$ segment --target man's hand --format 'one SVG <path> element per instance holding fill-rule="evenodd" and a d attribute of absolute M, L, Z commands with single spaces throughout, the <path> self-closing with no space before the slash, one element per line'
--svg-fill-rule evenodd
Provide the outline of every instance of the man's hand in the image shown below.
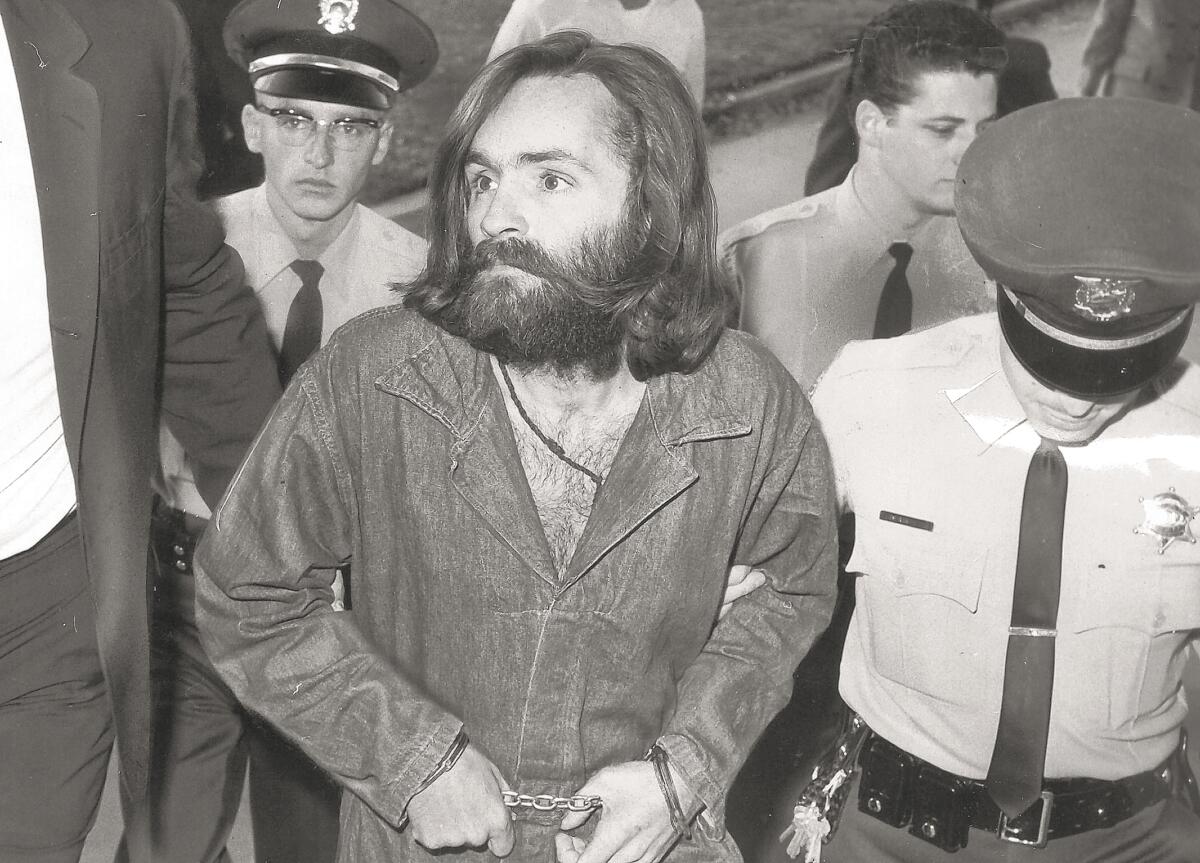
<path fill-rule="evenodd" d="M 662 858 L 676 840 L 667 805 L 657 781 L 654 766 L 649 762 L 638 761 L 619 764 L 600 770 L 575 793 L 579 795 L 600 795 L 603 801 L 599 822 L 589 842 L 561 831 L 556 837 L 558 863 L 651 863 Z M 563 831 L 575 829 L 584 823 L 592 814 L 587 812 L 569 812 L 561 822 Z M 684 791 L 673 777 L 678 792 Z"/>
<path fill-rule="evenodd" d="M 736 600 L 749 594 L 766 583 L 766 576 L 761 570 L 752 568 L 746 565 L 734 565 L 730 569 L 726 587 L 718 613 L 718 620 L 722 619 L 728 612 Z"/>
<path fill-rule="evenodd" d="M 474 745 L 468 745 L 452 768 L 410 799 L 407 811 L 413 838 L 427 849 L 467 847 L 482 848 L 485 844 L 496 857 L 505 857 L 512 851 L 514 843 L 512 821 L 501 794 L 509 786 L 498 770 Z"/>

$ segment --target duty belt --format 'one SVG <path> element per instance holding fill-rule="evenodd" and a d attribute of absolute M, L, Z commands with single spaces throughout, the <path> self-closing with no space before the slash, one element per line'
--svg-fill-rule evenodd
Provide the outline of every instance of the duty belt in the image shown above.
<path fill-rule="evenodd" d="M 1046 779 L 1040 799 L 1019 817 L 1009 820 L 988 795 L 984 782 L 949 773 L 902 750 L 871 732 L 858 761 L 862 774 L 859 790 L 859 810 L 894 827 L 907 827 L 912 835 L 950 852 L 967 846 L 969 827 L 991 831 L 1004 841 L 1041 848 L 1052 840 L 1100 828 L 1111 827 L 1175 793 L 1190 774 L 1179 750 L 1156 769 L 1118 780 L 1078 779 Z"/>
<path fill-rule="evenodd" d="M 154 499 L 151 521 L 150 537 L 155 556 L 161 567 L 166 567 L 182 575 L 191 575 L 194 551 L 203 533 L 205 520 L 169 506 L 157 494 Z"/>

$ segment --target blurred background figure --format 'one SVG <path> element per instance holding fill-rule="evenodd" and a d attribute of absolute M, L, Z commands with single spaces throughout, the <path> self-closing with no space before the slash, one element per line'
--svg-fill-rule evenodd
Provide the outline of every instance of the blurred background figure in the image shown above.
<path fill-rule="evenodd" d="M 953 190 L 958 161 L 979 130 L 997 115 L 998 79 L 1005 65 L 1004 36 L 983 14 L 946 0 L 896 4 L 870 22 L 859 37 L 851 69 L 848 104 L 852 104 L 860 146 L 853 170 L 841 185 L 750 218 L 722 235 L 727 264 L 741 299 L 740 327 L 762 339 L 806 390 L 810 390 L 841 347 L 850 340 L 889 337 L 990 308 L 994 298 L 982 271 L 973 262 L 954 221 Z"/>
<path fill-rule="evenodd" d="M 850 69 L 831 82 L 826 98 L 826 118 L 819 133 L 814 154 L 805 177 L 805 195 L 812 195 L 842 183 L 858 156 L 858 142 L 850 100 Z M 1036 40 L 1008 35 L 1006 40 L 1007 64 L 999 78 L 997 104 L 998 114 L 1002 116 L 1023 107 L 1056 98 L 1057 94 L 1050 76 L 1050 58 L 1044 45 Z M 996 0 L 976 0 L 974 6 L 983 14 L 989 16 Z M 969 0 L 963 5 L 972 5 Z"/>
<path fill-rule="evenodd" d="M 1129 96 L 1200 108 L 1200 4 L 1194 0 L 1101 0 L 1096 10 L 1089 39 L 1083 55 L 1080 88 L 1080 95 Z"/>
<path fill-rule="evenodd" d="M 703 106 L 705 87 L 705 33 L 702 13 L 695 0 L 515 0 L 500 27 L 487 57 L 488 62 L 515 46 L 532 42 L 551 32 L 567 29 L 581 29 L 591 34 L 598 40 L 615 44 L 634 43 L 654 49 L 666 57 L 682 75 L 698 106 Z"/>

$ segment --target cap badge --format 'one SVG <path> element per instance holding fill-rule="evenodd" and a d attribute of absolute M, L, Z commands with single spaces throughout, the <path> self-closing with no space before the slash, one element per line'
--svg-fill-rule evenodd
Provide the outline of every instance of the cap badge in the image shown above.
<path fill-rule="evenodd" d="M 359 0 L 319 0 L 319 8 L 322 14 L 317 23 L 331 34 L 338 35 L 357 29 L 354 20 L 357 14 L 359 6 Z"/>
<path fill-rule="evenodd" d="M 1193 507 L 1171 487 L 1168 492 L 1158 494 L 1149 499 L 1139 498 L 1144 510 L 1145 516 L 1143 523 L 1134 529 L 1134 533 L 1150 536 L 1158 541 L 1158 553 L 1163 554 L 1170 545 L 1177 540 L 1194 544 L 1198 541 L 1191 531 L 1191 522 L 1200 512 L 1200 507 Z"/>
<path fill-rule="evenodd" d="M 1136 294 L 1134 288 L 1144 283 L 1142 279 L 1114 279 L 1102 277 L 1089 277 L 1076 275 L 1075 279 L 1079 284 L 1075 296 L 1074 309 L 1085 319 L 1095 322 L 1108 322 L 1125 316 L 1131 313 Z"/>

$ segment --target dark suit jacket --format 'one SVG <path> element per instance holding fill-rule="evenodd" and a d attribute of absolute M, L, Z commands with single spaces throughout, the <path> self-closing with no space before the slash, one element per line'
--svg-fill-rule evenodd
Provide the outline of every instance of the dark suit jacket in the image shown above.
<path fill-rule="evenodd" d="M 857 159 L 857 136 L 849 111 L 849 72 L 848 68 L 832 82 L 826 98 L 826 117 L 819 132 L 813 158 L 807 170 L 805 180 L 805 196 L 812 195 L 842 183 Z M 1044 46 L 1037 41 L 1018 37 L 1007 37 L 1008 63 L 998 81 L 998 114 L 1002 116 L 1023 107 L 1058 98 L 1050 77 L 1050 59 Z"/>
<path fill-rule="evenodd" d="M 176 9 L 161 0 L 0 0 L 25 116 L 40 207 L 53 352 L 62 419 L 77 489 L 79 521 L 97 618 L 99 644 L 113 708 L 126 792 L 140 796 L 146 781 L 150 730 L 146 561 L 150 479 L 157 455 L 157 391 L 173 431 L 200 464 L 198 478 L 202 492 L 215 503 L 278 394 L 269 345 L 256 301 L 244 286 L 241 260 L 224 244 L 216 216 L 197 201 L 194 114 L 187 32 Z"/>

